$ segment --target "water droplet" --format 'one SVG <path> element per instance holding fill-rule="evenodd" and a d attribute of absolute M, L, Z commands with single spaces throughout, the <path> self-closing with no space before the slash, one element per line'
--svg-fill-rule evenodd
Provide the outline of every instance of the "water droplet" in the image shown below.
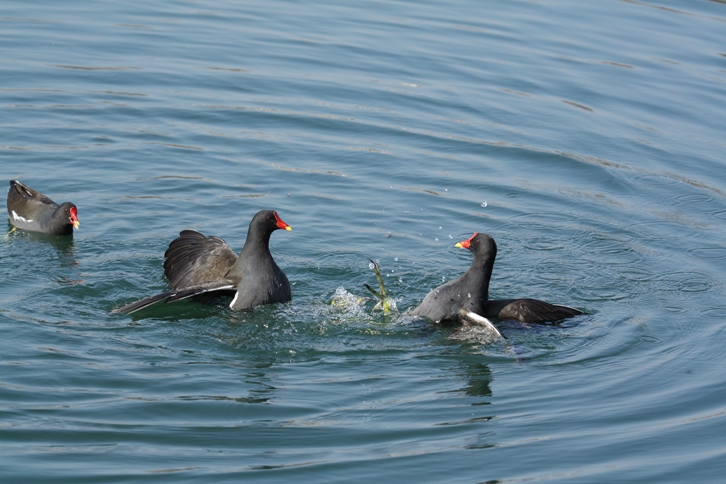
<path fill-rule="evenodd" d="M 439 226 L 439 230 L 443 229 L 442 228 L 442 226 Z"/>
<path fill-rule="evenodd" d="M 403 279 L 399 277 L 399 281 L 398 279 L 399 283 L 400 283 L 404 282 L 401 280 Z"/>
<path fill-rule="evenodd" d="M 374 270 L 375 266 L 372 262 L 369 262 L 369 269 Z"/>
<path fill-rule="evenodd" d="M 399 259 L 400 258 L 396 257 L 395 256 L 394 261 L 398 261 Z"/>
<path fill-rule="evenodd" d="M 450 233 L 448 237 L 451 239 L 453 238 L 453 237 Z"/>
<path fill-rule="evenodd" d="M 436 236 L 435 241 L 439 241 L 438 236 L 437 238 Z"/>
<path fill-rule="evenodd" d="M 470 298 L 472 297 L 470 292 L 469 294 L 468 292 L 467 297 Z"/>
<path fill-rule="evenodd" d="M 445 192 L 448 192 L 448 188 L 445 188 Z"/>
<path fill-rule="evenodd" d="M 485 206 L 486 208 L 488 204 L 487 201 L 484 201 L 481 203 L 481 207 L 485 208 Z"/>
<path fill-rule="evenodd" d="M 442 276 L 442 281 L 445 281 L 445 276 Z"/>

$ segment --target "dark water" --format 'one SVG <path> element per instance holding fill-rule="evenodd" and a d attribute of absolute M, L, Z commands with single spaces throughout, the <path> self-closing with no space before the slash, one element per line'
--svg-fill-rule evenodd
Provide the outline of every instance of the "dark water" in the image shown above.
<path fill-rule="evenodd" d="M 4 2 L 0 11 L 0 180 L 18 179 L 57 200 L 77 203 L 82 227 L 71 240 L 14 232 L 0 242 L 0 479 L 3 483 L 230 482 L 722 482 L 726 459 L 726 325 L 726 169 L 726 4 L 719 1 L 602 1 L 513 2 Z M 163 252 L 181 228 L 221 236 L 239 251 L 251 216 L 261 208 L 275 208 L 294 231 L 273 233 L 271 249 L 293 284 L 293 303 L 234 314 L 225 299 L 159 306 L 133 317 L 108 314 L 112 308 L 164 289 Z M 476 230 L 491 234 L 500 246 L 491 289 L 493 297 L 531 296 L 577 307 L 589 312 L 560 328 L 501 323 L 506 343 L 483 344 L 480 334 L 425 325 L 402 315 L 433 287 L 462 273 L 471 261 L 468 253 L 453 246 Z M 378 260 L 402 314 L 372 312 L 373 300 L 359 306 L 330 306 L 338 287 L 365 296 L 364 283 L 375 284 L 367 258 Z"/>

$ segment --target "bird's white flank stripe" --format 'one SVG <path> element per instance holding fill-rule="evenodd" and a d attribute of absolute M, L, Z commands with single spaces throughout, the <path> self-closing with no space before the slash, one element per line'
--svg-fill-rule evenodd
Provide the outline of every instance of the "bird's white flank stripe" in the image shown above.
<path fill-rule="evenodd" d="M 28 223 L 33 222 L 33 220 L 26 220 L 24 217 L 20 216 L 13 210 L 12 213 L 14 220 L 20 220 L 20 221 Z"/>

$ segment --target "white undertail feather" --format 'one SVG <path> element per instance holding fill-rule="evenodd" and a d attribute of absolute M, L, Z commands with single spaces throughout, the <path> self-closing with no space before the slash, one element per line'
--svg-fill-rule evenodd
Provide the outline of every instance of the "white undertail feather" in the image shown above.
<path fill-rule="evenodd" d="M 459 312 L 460 317 L 467 323 L 482 327 L 487 329 L 493 336 L 498 338 L 502 336 L 498 329 L 492 324 L 490 320 L 482 316 L 464 308 L 461 308 Z"/>
<path fill-rule="evenodd" d="M 234 308 L 233 307 L 239 295 L 239 291 L 237 291 L 232 301 L 229 306 L 230 308 Z"/>

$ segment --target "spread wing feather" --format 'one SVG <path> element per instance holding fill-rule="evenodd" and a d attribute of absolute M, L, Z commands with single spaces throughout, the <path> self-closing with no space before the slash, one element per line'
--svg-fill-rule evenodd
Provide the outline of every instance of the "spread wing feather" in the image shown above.
<path fill-rule="evenodd" d="M 130 314 L 162 301 L 167 302 L 171 302 L 210 292 L 219 291 L 234 290 L 235 286 L 227 281 L 223 281 L 222 283 L 204 284 L 190 287 L 179 290 L 169 291 L 151 296 L 129 304 L 111 311 L 112 314 L 123 313 Z"/>
<path fill-rule="evenodd" d="M 229 271 L 237 260 L 237 256 L 227 244 L 220 237 L 207 236 L 192 230 L 183 230 L 178 238 L 171 242 L 165 254 L 166 259 L 164 265 L 165 273 L 171 284 L 176 290 L 207 284 L 220 283 L 224 281 Z"/>

